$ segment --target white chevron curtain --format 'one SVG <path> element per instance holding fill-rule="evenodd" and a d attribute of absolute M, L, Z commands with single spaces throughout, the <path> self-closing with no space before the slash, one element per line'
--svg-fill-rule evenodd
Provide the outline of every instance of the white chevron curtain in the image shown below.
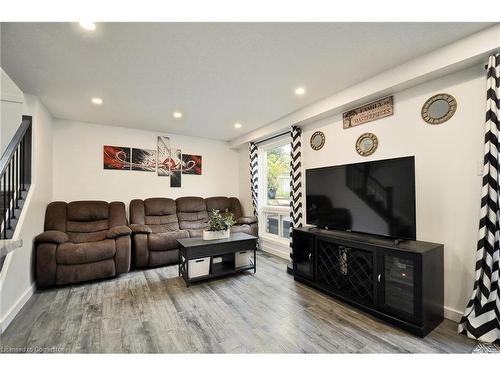
<path fill-rule="evenodd" d="M 293 228 L 297 228 L 303 226 L 303 192 L 302 194 L 303 187 L 302 183 L 301 144 L 302 129 L 294 124 L 291 128 L 291 151 L 290 178 L 291 176 L 290 185 L 290 216 L 291 220 L 290 227 L 290 245 L 291 247 L 293 242 L 292 233 Z"/>
<path fill-rule="evenodd" d="M 253 208 L 254 216 L 258 218 L 258 158 L 258 150 L 257 146 L 254 142 L 250 142 L 249 145 L 250 169 L 250 175 L 251 191 Z"/>
<path fill-rule="evenodd" d="M 479 229 L 479 239 L 477 249 L 476 272 L 472 295 L 459 326 L 458 331 L 470 337 L 486 342 L 500 342 L 500 298 L 499 294 L 500 222 L 499 156 L 500 142 L 499 143 L 500 123 L 499 119 L 500 101 L 500 54 L 490 56 L 487 68 L 487 103 L 485 129 L 484 161 L 481 205 Z"/>

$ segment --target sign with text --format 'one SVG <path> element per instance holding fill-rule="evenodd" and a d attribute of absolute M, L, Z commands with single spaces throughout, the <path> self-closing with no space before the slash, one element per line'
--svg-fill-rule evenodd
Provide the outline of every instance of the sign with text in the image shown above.
<path fill-rule="evenodd" d="M 343 128 L 345 129 L 382 118 L 393 115 L 393 95 L 385 98 L 373 102 L 343 113 Z"/>

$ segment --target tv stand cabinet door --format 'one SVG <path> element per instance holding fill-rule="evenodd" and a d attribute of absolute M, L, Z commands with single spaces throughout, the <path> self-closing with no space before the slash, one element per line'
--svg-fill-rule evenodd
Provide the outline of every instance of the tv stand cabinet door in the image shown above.
<path fill-rule="evenodd" d="M 374 307 L 376 304 L 376 288 L 375 284 L 376 262 L 376 257 L 373 251 L 353 247 L 349 245 L 340 243 L 326 237 L 317 237 L 316 242 L 317 283 L 323 287 L 332 291 L 348 299 L 369 307 Z"/>
<path fill-rule="evenodd" d="M 377 278 L 379 309 L 393 316 L 412 323 L 420 324 L 422 320 L 421 285 L 421 257 L 416 254 L 389 251 L 385 250 L 378 255 L 378 273 Z"/>
<path fill-rule="evenodd" d="M 294 274 L 312 281 L 315 281 L 315 274 L 314 269 L 315 261 L 314 236 L 310 234 L 295 230 L 292 232 L 293 238 L 293 260 Z"/>

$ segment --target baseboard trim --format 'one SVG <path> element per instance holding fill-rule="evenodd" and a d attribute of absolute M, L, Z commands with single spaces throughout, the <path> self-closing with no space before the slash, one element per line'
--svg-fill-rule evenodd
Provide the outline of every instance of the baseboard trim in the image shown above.
<path fill-rule="evenodd" d="M 16 302 L 8 312 L 1 318 L 0 323 L 0 332 L 3 333 L 7 328 L 28 300 L 32 297 L 35 292 L 36 288 L 36 284 L 34 282 Z"/>
<path fill-rule="evenodd" d="M 444 316 L 445 318 L 456 322 L 459 323 L 463 315 L 463 312 L 459 311 L 449 307 L 445 306 L 444 309 Z"/>
<path fill-rule="evenodd" d="M 260 237 L 259 240 L 260 249 L 265 252 L 269 253 L 284 259 L 289 260 L 290 258 L 290 247 L 287 245 L 282 245 L 273 241 L 266 240 L 265 238 Z"/>

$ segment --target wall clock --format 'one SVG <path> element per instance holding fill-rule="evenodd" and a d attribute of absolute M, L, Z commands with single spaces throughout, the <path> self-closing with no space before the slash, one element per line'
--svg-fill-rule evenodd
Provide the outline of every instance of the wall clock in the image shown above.
<path fill-rule="evenodd" d="M 310 145 L 313 150 L 319 150 L 323 147 L 325 143 L 325 138 L 326 140 L 324 133 L 320 131 L 315 131 L 317 132 L 314 132 L 310 139 Z"/>
<path fill-rule="evenodd" d="M 356 150 L 358 154 L 365 157 L 373 154 L 376 150 L 378 146 L 378 139 L 376 135 L 372 133 L 365 133 L 358 137 L 356 144 Z"/>
<path fill-rule="evenodd" d="M 424 104 L 421 110 L 421 115 L 424 121 L 431 125 L 435 125 L 443 123 L 449 120 L 453 116 L 456 111 L 457 107 L 457 103 L 454 97 L 449 94 L 442 93 L 433 96 L 428 99 Z"/>

